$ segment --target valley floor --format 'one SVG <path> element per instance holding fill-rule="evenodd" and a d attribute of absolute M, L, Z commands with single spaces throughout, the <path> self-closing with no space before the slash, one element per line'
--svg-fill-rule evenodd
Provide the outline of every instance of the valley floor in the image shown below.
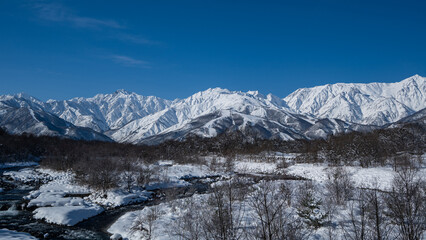
<path fill-rule="evenodd" d="M 179 164 L 174 161 L 161 161 L 149 166 L 153 179 L 142 188 L 122 180 L 116 188 L 105 191 L 96 190 L 76 182 L 75 174 L 71 172 L 60 172 L 38 167 L 23 168 L 15 171 L 5 170 L 2 174 L 5 180 L 30 184 L 37 183 L 40 187 L 30 192 L 24 197 L 26 201 L 25 209 L 32 212 L 33 218 L 49 223 L 65 226 L 73 226 L 104 212 L 131 204 L 145 204 L 139 209 L 122 213 L 117 219 L 112 219 L 111 225 L 98 230 L 108 232 L 112 239 L 192 239 L 208 239 L 221 231 L 215 228 L 224 222 L 218 222 L 216 214 L 221 206 L 211 202 L 219 197 L 232 213 L 230 220 L 220 220 L 233 225 L 226 233 L 242 239 L 257 239 L 263 234 L 260 227 L 264 225 L 262 212 L 270 208 L 279 212 L 283 231 L 291 231 L 295 228 L 301 229 L 295 233 L 299 239 L 348 239 L 358 232 L 357 224 L 363 220 L 359 212 L 359 189 L 372 189 L 385 193 L 392 190 L 396 173 L 392 167 L 377 167 L 363 168 L 355 166 L 333 167 L 322 164 L 294 163 L 294 155 L 290 154 L 272 161 L 251 160 L 243 156 L 228 164 L 225 159 L 217 157 L 205 157 L 203 164 Z M 331 175 L 343 172 L 353 187 L 351 195 L 338 204 L 332 202 L 333 195 L 330 191 Z M 0 229 L 0 239 L 24 239 L 30 235 L 4 229 Z M 307 195 L 311 195 L 311 212 L 303 217 L 301 213 L 304 205 L 300 201 Z M 388 223 L 386 230 L 389 237 L 399 238 L 398 227 Z M 426 179 L 426 167 L 421 164 L 415 177 Z M 15 214 L 10 208 L 0 211 L 0 215 Z M 208 187 L 202 191 L 196 191 L 200 183 Z M 288 166 L 282 167 L 279 161 L 289 161 Z M 228 196 L 232 201 L 228 201 L 222 196 Z M 279 205 L 281 209 L 276 209 L 273 205 Z M 289 234 L 289 232 L 280 232 L 280 234 Z M 11 189 L 0 189 L 5 192 Z M 265 202 L 260 201 L 261 195 Z M 426 237 L 423 231 L 422 238 Z M 272 216 L 266 215 L 268 219 Z"/>

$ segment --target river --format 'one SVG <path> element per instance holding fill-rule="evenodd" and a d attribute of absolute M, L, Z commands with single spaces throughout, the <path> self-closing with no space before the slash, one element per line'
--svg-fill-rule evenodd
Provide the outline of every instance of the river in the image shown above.
<path fill-rule="evenodd" d="M 152 200 L 142 203 L 129 205 L 113 209 L 108 209 L 96 216 L 90 218 L 73 226 L 61 226 L 47 223 L 43 221 L 32 218 L 32 212 L 22 207 L 25 203 L 24 197 L 40 186 L 8 180 L 2 173 L 6 171 L 18 171 L 26 167 L 13 167 L 15 168 L 0 169 L 1 179 L 1 187 L 5 189 L 0 194 L 0 229 L 5 228 L 21 232 L 26 232 L 40 239 L 109 239 L 110 235 L 107 231 L 108 227 L 126 212 L 140 210 L 149 205 L 154 205 L 166 201 L 182 197 L 187 197 L 191 196 L 188 192 L 190 188 L 182 188 L 173 191 L 173 195 L 165 197 L 168 193 L 167 191 L 159 191 L 155 192 L 155 196 Z M 195 189 L 196 192 L 205 192 L 209 189 L 209 185 L 195 179 L 191 179 L 193 186 L 191 189 Z"/>

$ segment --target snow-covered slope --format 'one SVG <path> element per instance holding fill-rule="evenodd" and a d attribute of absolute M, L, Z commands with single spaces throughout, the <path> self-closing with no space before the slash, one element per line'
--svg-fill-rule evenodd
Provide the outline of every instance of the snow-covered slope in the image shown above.
<path fill-rule="evenodd" d="M 24 94 L 0 96 L 0 126 L 17 133 L 25 131 L 37 134 L 61 135 L 73 133 L 74 135 L 85 136 L 81 131 L 89 131 L 97 137 L 106 135 L 116 141 L 134 143 L 156 143 L 169 139 L 181 139 L 190 133 L 209 138 L 226 131 L 240 130 L 257 137 L 268 138 L 292 139 L 325 137 L 330 134 L 352 131 L 368 131 L 402 119 L 426 107 L 426 79 L 416 75 L 397 83 L 337 84 L 300 89 L 283 99 L 270 94 L 265 96 L 256 91 L 243 92 L 217 88 L 208 89 L 184 99 L 171 101 L 152 96 L 144 96 L 120 90 L 110 94 L 99 94 L 91 98 L 76 98 L 64 101 L 51 100 L 43 102 Z"/>
<path fill-rule="evenodd" d="M 351 131 L 355 129 L 362 129 L 359 124 L 343 123 L 336 120 L 324 119 L 320 120 L 315 118 L 297 114 L 287 107 L 284 101 L 270 94 L 266 96 L 252 91 L 247 92 L 231 91 L 226 89 L 214 88 L 193 95 L 187 98 L 173 102 L 170 107 L 159 112 L 131 122 L 119 129 L 105 133 L 116 141 L 124 142 L 154 144 L 171 139 L 181 139 L 189 134 L 193 134 L 205 137 L 213 137 L 226 131 L 240 130 L 252 136 L 261 138 L 290 140 L 295 139 L 324 137 L 328 134 Z"/>
<path fill-rule="evenodd" d="M 0 97 L 0 104 L 0 126 L 13 134 L 31 133 L 37 135 L 62 136 L 76 139 L 110 141 L 112 140 L 104 135 L 89 128 L 78 127 L 60 118 L 53 114 L 47 112 L 40 108 L 40 103 L 37 99 L 20 94 L 15 96 L 4 96 Z"/>
<path fill-rule="evenodd" d="M 389 125 L 389 127 L 398 127 L 402 126 L 406 124 L 418 124 L 424 126 L 422 127 L 426 127 L 426 108 L 423 109 L 411 115 L 401 119 L 398 121 Z"/>
<path fill-rule="evenodd" d="M 321 138 L 331 134 L 354 131 L 369 131 L 375 128 L 373 127 L 356 124 L 349 124 L 337 119 L 327 119 L 315 120 L 314 122 L 308 121 L 302 116 L 295 115 L 285 118 L 281 118 L 284 113 L 279 111 L 271 110 L 267 110 L 267 117 L 259 117 L 237 112 L 230 112 L 220 110 L 215 112 L 201 116 L 190 121 L 182 126 L 173 126 L 157 134 L 144 138 L 135 141 L 135 143 L 152 144 L 157 144 L 167 140 L 181 140 L 190 135 L 196 135 L 204 137 L 213 137 L 225 132 L 239 130 L 246 138 L 273 139 L 291 140 L 300 139 L 308 139 Z"/>
<path fill-rule="evenodd" d="M 366 124 L 382 125 L 396 121 L 426 107 L 426 79 L 418 75 L 415 75 L 400 82 L 394 83 L 347 84 L 342 83 L 332 84 L 310 88 L 305 88 L 299 89 L 283 99 L 293 111 L 302 114 L 306 114 L 320 118 L 335 118 L 350 122 Z"/>
<path fill-rule="evenodd" d="M 115 131 L 109 133 L 110 136 L 117 141 L 126 142 L 138 142 L 145 138 L 162 133 L 177 131 L 187 128 L 194 128 L 187 125 L 193 124 L 194 120 L 203 116 L 210 119 L 210 121 L 215 120 L 214 116 L 220 118 L 225 115 L 231 115 L 234 113 L 241 113 L 254 118 L 262 119 L 267 117 L 267 110 L 278 111 L 283 114 L 281 121 L 290 121 L 289 118 L 293 118 L 284 104 L 280 105 L 276 104 L 277 98 L 271 95 L 264 96 L 256 92 L 244 92 L 230 91 L 226 89 L 214 88 L 199 92 L 185 99 L 174 101 L 170 107 L 159 112 L 134 121 Z M 212 114 L 218 111 L 222 112 L 219 114 Z M 207 136 L 214 136 L 212 129 L 212 133 Z"/>
<path fill-rule="evenodd" d="M 164 109 L 170 105 L 171 101 L 152 96 L 142 96 L 135 93 L 131 93 L 124 90 L 118 90 L 111 94 L 99 94 L 91 98 L 74 98 L 70 100 L 63 101 L 49 100 L 45 105 L 46 110 L 78 126 L 88 127 L 101 132 L 122 127 L 124 125 L 133 120 L 141 118 Z"/>

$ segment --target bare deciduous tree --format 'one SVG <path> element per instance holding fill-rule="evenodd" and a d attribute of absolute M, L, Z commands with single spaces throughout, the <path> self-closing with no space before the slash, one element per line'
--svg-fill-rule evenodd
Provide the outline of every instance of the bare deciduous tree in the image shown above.
<path fill-rule="evenodd" d="M 349 222 L 341 222 L 341 226 L 343 230 L 345 239 L 354 240 L 363 240 L 370 239 L 368 224 L 367 211 L 368 205 L 366 193 L 364 189 L 359 189 L 356 193 L 355 199 L 349 203 L 349 213 L 350 217 Z"/>
<path fill-rule="evenodd" d="M 156 206 L 150 206 L 146 213 L 141 212 L 137 216 L 130 229 L 130 233 L 133 234 L 136 232 L 138 232 L 142 235 L 144 239 L 148 239 L 149 240 L 153 239 L 154 228 L 154 224 L 156 220 L 160 217 L 161 214 L 158 207 Z"/>
<path fill-rule="evenodd" d="M 267 181 L 269 182 L 264 181 L 257 185 L 255 191 L 251 194 L 251 198 L 250 205 L 255 211 L 255 216 L 257 220 L 258 230 L 254 235 L 259 239 L 267 240 L 278 239 L 281 234 L 280 233 L 283 229 L 282 227 L 286 225 L 285 218 L 283 217 L 284 209 L 287 203 L 287 199 L 280 192 L 278 187 L 273 182 Z"/>
<path fill-rule="evenodd" d="M 200 213 L 203 212 L 203 206 L 200 202 L 196 202 L 193 198 L 188 198 L 181 201 L 177 207 L 177 208 L 181 208 L 184 212 L 182 216 L 176 219 L 173 224 L 169 230 L 169 235 L 185 240 L 196 240 L 203 239 L 203 231 L 202 226 L 203 228 L 202 218 L 200 217 Z"/>
<path fill-rule="evenodd" d="M 131 189 L 135 181 L 136 174 L 135 173 L 135 168 L 130 159 L 131 158 L 125 158 L 120 160 L 120 168 L 119 170 L 123 173 L 121 174 L 122 180 L 126 185 L 126 188 L 129 193 L 131 192 Z"/>
<path fill-rule="evenodd" d="M 151 180 L 153 174 L 151 170 L 147 167 L 140 166 L 142 167 L 139 167 L 138 171 L 136 174 L 136 179 L 138 186 L 142 187 L 148 185 Z"/>
<path fill-rule="evenodd" d="M 385 240 L 390 238 L 390 233 L 392 232 L 393 228 L 389 221 L 389 220 L 385 214 L 385 205 L 383 199 L 383 193 L 378 190 L 376 185 L 375 189 L 370 189 L 366 190 L 366 195 L 368 206 L 368 216 L 371 228 L 372 234 L 374 239 L 379 240 Z"/>
<path fill-rule="evenodd" d="M 335 203 L 339 205 L 343 205 L 347 199 L 348 200 L 351 197 L 353 189 L 353 183 L 351 179 L 350 174 L 345 168 L 341 167 L 331 168 L 327 173 L 328 178 L 326 182 L 326 186 L 331 196 Z"/>
<path fill-rule="evenodd" d="M 392 191 L 388 193 L 385 199 L 388 211 L 387 213 L 393 223 L 398 226 L 402 239 L 407 240 L 418 240 L 422 238 L 422 232 L 426 230 L 426 205 L 424 188 L 425 182 L 418 174 L 418 170 L 413 168 L 406 168 L 398 171 L 393 181 Z"/>
<path fill-rule="evenodd" d="M 212 194 L 208 200 L 209 210 L 203 213 L 203 227 L 206 239 L 218 239 L 222 240 L 233 239 L 241 239 L 243 235 L 242 220 L 245 214 L 245 209 L 244 202 L 246 190 L 242 187 L 246 186 L 237 179 L 227 183 L 219 187 L 214 188 Z"/>

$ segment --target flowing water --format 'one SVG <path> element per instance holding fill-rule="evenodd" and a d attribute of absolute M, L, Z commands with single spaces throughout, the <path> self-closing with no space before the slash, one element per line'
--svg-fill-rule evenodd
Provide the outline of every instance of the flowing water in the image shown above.
<path fill-rule="evenodd" d="M 38 188 L 38 185 L 33 185 L 25 184 L 8 180 L 3 175 L 3 171 L 17 171 L 25 167 L 17 167 L 7 169 L 0 169 L 0 174 L 1 178 L 0 187 L 5 188 L 4 192 L 0 192 L 0 229 L 6 228 L 12 230 L 29 233 L 34 236 L 41 239 L 109 239 L 110 235 L 106 231 L 110 225 L 126 212 L 140 210 L 149 205 L 158 204 L 162 202 L 175 199 L 179 197 L 186 197 L 190 196 L 189 192 L 193 190 L 197 192 L 204 192 L 208 190 L 209 184 L 203 183 L 194 179 L 189 180 L 194 184 L 191 189 L 188 188 L 174 189 L 172 197 L 164 197 L 168 194 L 167 191 L 159 191 L 155 192 L 155 197 L 150 201 L 138 204 L 129 205 L 113 209 L 107 210 L 100 214 L 77 224 L 71 227 L 51 224 L 32 218 L 32 212 L 22 207 L 26 204 L 24 198 L 29 192 Z"/>

